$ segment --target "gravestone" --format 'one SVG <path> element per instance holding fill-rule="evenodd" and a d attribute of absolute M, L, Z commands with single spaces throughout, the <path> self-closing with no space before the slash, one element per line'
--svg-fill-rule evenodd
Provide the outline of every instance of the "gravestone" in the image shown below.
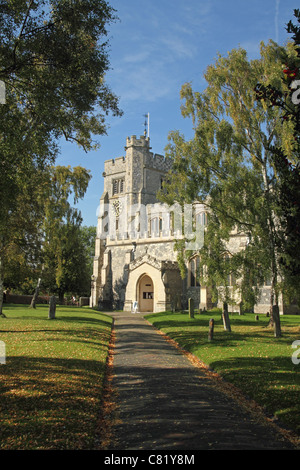
<path fill-rule="evenodd" d="M 55 296 L 51 296 L 50 299 L 49 306 L 48 319 L 55 319 L 56 307 L 56 298 Z"/>

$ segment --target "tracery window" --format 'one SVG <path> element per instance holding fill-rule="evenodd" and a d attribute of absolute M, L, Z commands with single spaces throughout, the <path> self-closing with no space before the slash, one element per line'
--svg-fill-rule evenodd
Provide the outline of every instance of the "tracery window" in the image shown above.
<path fill-rule="evenodd" d="M 192 258 L 189 262 L 189 267 L 188 271 L 189 275 L 188 283 L 189 287 L 200 287 L 199 277 L 200 275 L 200 260 L 199 256 L 197 256 Z"/>

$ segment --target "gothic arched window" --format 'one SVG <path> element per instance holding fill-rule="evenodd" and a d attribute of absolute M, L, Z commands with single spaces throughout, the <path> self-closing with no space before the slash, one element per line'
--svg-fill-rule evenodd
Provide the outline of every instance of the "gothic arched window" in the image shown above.
<path fill-rule="evenodd" d="M 199 277 L 200 275 L 200 260 L 199 256 L 196 256 L 191 259 L 190 258 L 189 264 L 188 275 L 189 273 L 188 283 L 189 287 L 200 287 Z"/>

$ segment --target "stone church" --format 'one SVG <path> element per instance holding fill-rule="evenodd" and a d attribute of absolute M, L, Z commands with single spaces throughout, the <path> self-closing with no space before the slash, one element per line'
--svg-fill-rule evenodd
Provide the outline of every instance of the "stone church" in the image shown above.
<path fill-rule="evenodd" d="M 209 289 L 200 285 L 196 273 L 200 263 L 197 254 L 197 242 L 192 242 L 191 247 L 196 254 L 187 263 L 187 275 L 185 279 L 181 278 L 174 246 L 176 240 L 180 239 L 181 220 L 178 216 L 178 211 L 174 211 L 158 201 L 156 196 L 167 173 L 171 168 L 171 161 L 162 155 L 154 154 L 151 150 L 149 137 L 143 135 L 138 138 L 134 135 L 126 139 L 125 156 L 105 161 L 103 174 L 104 182 L 104 190 L 100 200 L 90 303 L 91 308 L 97 306 L 102 310 L 115 309 L 128 311 L 153 312 L 187 308 L 189 297 L 194 299 L 195 308 L 208 309 L 213 306 Z M 207 217 L 204 205 L 196 204 L 190 212 L 195 220 L 197 233 L 203 233 Z M 269 311 L 270 286 L 266 283 L 261 289 L 261 300 L 255 307 L 255 312 L 262 313 Z M 245 245 L 247 238 L 233 232 L 230 242 L 230 250 L 241 250 Z M 239 310 L 238 298 L 234 305 L 228 307 L 231 311 Z M 234 279 L 228 278 L 228 285 L 235 283 Z M 282 301 L 279 309 L 283 312 Z"/>

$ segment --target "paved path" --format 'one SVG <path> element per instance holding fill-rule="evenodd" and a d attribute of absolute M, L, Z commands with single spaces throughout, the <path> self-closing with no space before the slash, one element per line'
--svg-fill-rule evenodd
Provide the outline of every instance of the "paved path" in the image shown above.
<path fill-rule="evenodd" d="M 112 387 L 117 391 L 117 401 L 116 424 L 113 429 L 115 437 L 108 450 L 229 450 L 292 449 L 291 443 L 282 440 L 281 436 L 275 436 L 273 427 L 258 424 L 252 416 L 234 400 L 213 386 L 209 374 L 200 368 L 193 365 L 189 359 L 173 346 L 138 314 L 114 312 L 116 340 L 114 355 Z"/>

